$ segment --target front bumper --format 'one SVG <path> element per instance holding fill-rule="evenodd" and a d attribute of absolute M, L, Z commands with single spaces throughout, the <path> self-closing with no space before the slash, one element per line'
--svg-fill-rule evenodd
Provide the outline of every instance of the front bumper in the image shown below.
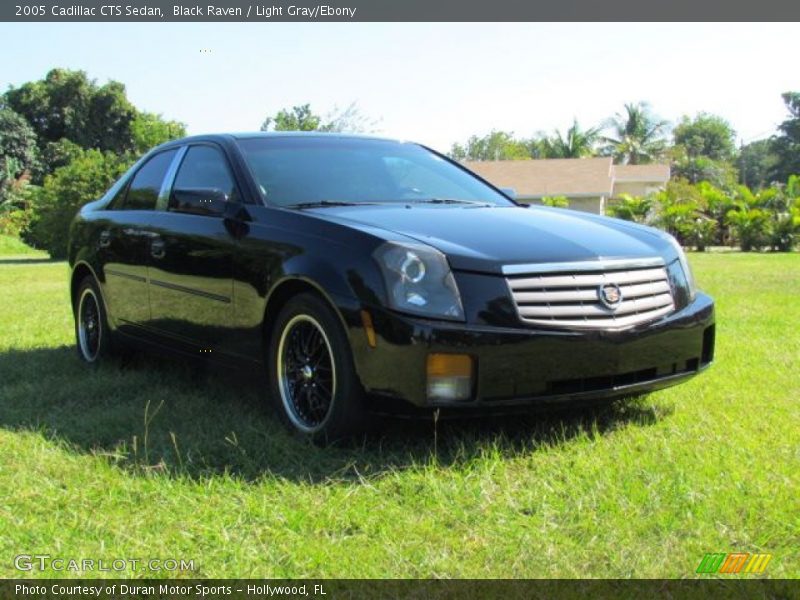
<path fill-rule="evenodd" d="M 511 328 L 449 323 L 410 318 L 383 310 L 371 311 L 377 338 L 374 349 L 363 343 L 364 333 L 352 330 L 354 353 L 357 372 L 366 391 L 379 401 L 403 401 L 422 407 L 489 409 L 496 407 L 535 405 L 556 401 L 613 397 L 650 391 L 673 385 L 693 376 L 711 364 L 714 352 L 714 304 L 710 297 L 698 292 L 696 299 L 686 307 L 658 321 L 623 331 L 558 331 L 525 327 Z M 430 402 L 427 397 L 426 361 L 429 353 L 451 353 L 468 354 L 473 357 L 475 372 L 471 398 L 458 402 Z"/>

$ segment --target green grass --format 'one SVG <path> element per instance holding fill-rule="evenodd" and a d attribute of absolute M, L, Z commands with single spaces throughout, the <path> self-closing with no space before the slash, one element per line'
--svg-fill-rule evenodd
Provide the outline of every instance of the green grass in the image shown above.
<path fill-rule="evenodd" d="M 0 234 L 0 257 L 7 258 L 13 256 L 37 256 L 43 258 L 47 256 L 44 252 L 31 248 L 15 237 L 7 235 Z"/>
<path fill-rule="evenodd" d="M 800 572 L 800 505 L 798 498 L 800 471 L 800 255 L 691 255 L 699 284 L 716 298 L 718 313 L 717 363 L 709 372 L 682 386 L 599 410 L 479 423 L 393 423 L 355 447 L 321 449 L 293 440 L 262 407 L 258 382 L 230 373 L 203 370 L 153 356 L 91 370 L 78 361 L 74 349 L 65 264 L 0 258 L 0 288 L 3 292 L 0 333 L 0 577 L 20 576 L 11 559 L 19 553 L 43 553 L 70 558 L 180 558 L 194 560 L 197 577 L 691 577 L 705 552 L 768 552 L 774 555 L 766 575 L 796 578 Z"/>

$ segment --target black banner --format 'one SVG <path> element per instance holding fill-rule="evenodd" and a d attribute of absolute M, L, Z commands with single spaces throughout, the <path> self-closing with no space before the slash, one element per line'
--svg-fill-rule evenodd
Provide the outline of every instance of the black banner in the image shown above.
<path fill-rule="evenodd" d="M 790 599 L 800 597 L 800 583 L 794 580 L 748 579 L 732 577 L 725 579 L 659 580 L 323 580 L 78 580 L 0 580 L 0 598 L 21 600 L 27 598 L 42 600 L 87 599 L 169 599 L 228 598 L 233 600 L 260 598 L 313 598 L 326 600 L 395 598 L 428 600 L 443 599 L 504 598 L 502 600 L 565 598 L 584 600 L 588 598 L 658 598 L 747 600 L 756 599 Z"/>
<path fill-rule="evenodd" d="M 177 0 L 125 0 L 116 4 L 114 0 L 4 0 L 0 5 L 0 21 L 39 22 L 204 22 L 220 21 L 239 22 L 384 22 L 399 21 L 414 22 L 597 21 L 800 21 L 800 3 L 795 0 L 763 0 L 756 2 L 741 0 L 677 0 L 644 2 L 640 0 L 470 0 L 333 0 L 313 3 L 306 0 L 259 2 L 249 0 L 217 0 L 213 2 Z"/>

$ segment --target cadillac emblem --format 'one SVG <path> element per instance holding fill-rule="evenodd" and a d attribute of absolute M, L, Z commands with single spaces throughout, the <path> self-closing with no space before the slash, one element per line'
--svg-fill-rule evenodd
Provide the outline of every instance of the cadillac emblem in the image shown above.
<path fill-rule="evenodd" d="M 622 302 L 623 298 L 620 288 L 617 284 L 609 283 L 603 284 L 598 288 L 598 295 L 600 300 L 603 305 L 612 310 L 616 310 Z"/>

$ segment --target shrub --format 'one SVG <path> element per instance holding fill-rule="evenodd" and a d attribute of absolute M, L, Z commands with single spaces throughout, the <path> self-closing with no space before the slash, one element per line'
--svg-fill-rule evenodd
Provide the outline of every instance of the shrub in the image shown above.
<path fill-rule="evenodd" d="M 729 237 L 727 223 L 727 215 L 728 211 L 734 208 L 734 200 L 731 193 L 721 188 L 717 187 L 706 181 L 701 181 L 697 186 L 697 190 L 701 198 L 701 204 L 704 214 L 713 219 L 716 223 L 714 236 L 714 240 L 708 240 L 708 245 L 720 245 L 730 242 Z"/>
<path fill-rule="evenodd" d="M 773 250 L 786 252 L 791 251 L 796 244 L 800 235 L 800 177 L 792 176 L 786 185 L 770 203 L 772 208 L 769 232 L 769 245 Z"/>
<path fill-rule="evenodd" d="M 796 243 L 800 229 L 800 208 L 798 210 L 786 213 L 778 213 L 774 214 L 770 222 L 768 232 L 768 242 L 770 247 L 776 251 L 787 252 L 792 250 Z"/>
<path fill-rule="evenodd" d="M 697 218 L 702 216 L 703 197 L 695 186 L 683 179 L 678 179 L 669 182 L 665 189 L 655 195 L 657 214 L 655 224 L 677 238 L 680 243 L 685 244 L 684 233 L 690 229 Z"/>
<path fill-rule="evenodd" d="M 555 196 L 553 197 L 544 197 L 541 199 L 542 205 L 551 207 L 564 208 L 569 208 L 569 201 L 567 197 L 563 196 Z"/>
<path fill-rule="evenodd" d="M 740 201 L 735 209 L 730 210 L 727 214 L 727 221 L 732 231 L 734 238 L 738 243 L 742 251 L 758 250 L 768 245 L 769 213 L 761 208 L 754 208 L 746 202 Z"/>
<path fill-rule="evenodd" d="M 31 216 L 29 208 L 31 199 L 36 192 L 36 187 L 29 184 L 27 179 L 22 178 L 6 188 L 4 196 L 4 201 L 0 207 L 0 234 L 18 237 L 26 228 L 30 221 Z"/>
<path fill-rule="evenodd" d="M 38 166 L 35 134 L 23 117 L 6 107 L 0 107 L 0 208 L 3 212 L 16 208 L 19 201 L 19 191 L 27 182 L 30 176 L 30 172 Z"/>
<path fill-rule="evenodd" d="M 654 201 L 652 197 L 648 196 L 632 196 L 628 194 L 621 194 L 613 203 L 609 204 L 606 211 L 609 216 L 644 224 L 650 222 L 653 218 Z"/>
<path fill-rule="evenodd" d="M 718 224 L 716 220 L 704 215 L 697 215 L 694 220 L 684 220 L 679 226 L 679 233 L 684 245 L 692 246 L 698 251 L 704 251 L 708 246 L 713 244 L 716 239 L 718 228 Z"/>
<path fill-rule="evenodd" d="M 100 197 L 106 190 L 125 170 L 132 161 L 126 157 L 120 157 L 112 153 L 104 153 L 97 150 L 81 150 L 75 159 L 46 177 L 42 186 L 33 196 L 29 210 L 30 214 L 30 221 L 22 231 L 22 238 L 31 246 L 45 250 L 54 258 L 62 258 L 66 257 L 68 231 L 70 223 L 81 206 Z"/>

